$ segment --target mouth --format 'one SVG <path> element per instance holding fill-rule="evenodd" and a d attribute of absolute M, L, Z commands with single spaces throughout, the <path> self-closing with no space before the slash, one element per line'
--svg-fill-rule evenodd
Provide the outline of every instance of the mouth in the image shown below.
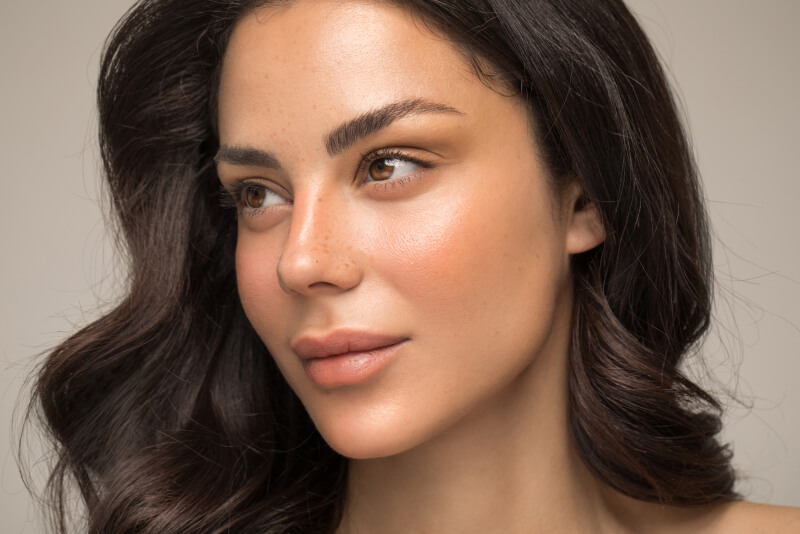
<path fill-rule="evenodd" d="M 338 330 L 319 337 L 304 336 L 294 341 L 291 345 L 292 350 L 301 358 L 304 370 L 309 378 L 320 387 L 327 388 L 359 384 L 367 381 L 387 366 L 410 338 L 350 330 Z"/>

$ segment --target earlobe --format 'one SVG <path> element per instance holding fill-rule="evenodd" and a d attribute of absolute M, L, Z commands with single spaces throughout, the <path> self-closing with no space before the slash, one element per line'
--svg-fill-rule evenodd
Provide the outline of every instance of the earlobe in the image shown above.
<path fill-rule="evenodd" d="M 566 238 L 566 249 L 569 254 L 576 254 L 588 251 L 600 245 L 605 240 L 605 230 L 598 210 L 595 204 L 591 202 L 578 202 L 577 200 L 573 203 L 571 216 Z"/>

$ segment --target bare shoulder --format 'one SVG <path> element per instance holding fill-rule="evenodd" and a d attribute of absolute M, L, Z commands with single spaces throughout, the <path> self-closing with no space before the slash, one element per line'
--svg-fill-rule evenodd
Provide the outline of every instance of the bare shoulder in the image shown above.
<path fill-rule="evenodd" d="M 736 534 L 764 533 L 775 534 L 800 534 L 800 508 L 777 506 L 741 501 L 737 501 L 724 506 L 717 517 L 716 526 L 712 532 Z"/>

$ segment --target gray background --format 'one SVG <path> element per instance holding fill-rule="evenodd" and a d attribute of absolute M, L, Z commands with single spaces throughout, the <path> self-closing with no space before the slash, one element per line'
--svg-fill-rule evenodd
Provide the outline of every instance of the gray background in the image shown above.
<path fill-rule="evenodd" d="M 704 349 L 707 365 L 690 370 L 708 384 L 708 370 L 715 373 L 714 386 L 736 395 L 722 397 L 728 409 L 726 436 L 734 444 L 736 465 L 744 476 L 739 488 L 752 500 L 800 506 L 800 391 L 795 386 L 800 370 L 796 347 L 800 341 L 800 261 L 797 238 L 800 215 L 797 162 L 800 120 L 800 32 L 800 2 L 788 0 L 629 0 L 677 81 L 704 180 L 715 236 L 715 264 L 718 276 L 717 321 Z M 0 217 L 0 428 L 9 429 L 26 379 L 36 362 L 35 355 L 53 346 L 76 327 L 93 319 L 114 296 L 120 269 L 104 230 L 95 134 L 94 87 L 101 43 L 113 24 L 131 4 L 131 0 L 27 0 L 23 2 L 4 1 L 0 10 L 0 114 L 0 149 L 2 153 L 2 206 Z M 0 440 L 0 530 L 5 533 L 45 532 L 34 506 L 21 481 L 14 459 L 20 416 Z M 45 449 L 33 434 L 23 446 L 35 480 L 42 480 Z"/>

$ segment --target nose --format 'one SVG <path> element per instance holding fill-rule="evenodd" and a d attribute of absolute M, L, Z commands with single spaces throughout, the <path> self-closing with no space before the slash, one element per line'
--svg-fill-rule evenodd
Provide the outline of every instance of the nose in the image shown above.
<path fill-rule="evenodd" d="M 337 202 L 333 197 L 325 197 L 321 191 L 311 195 L 294 198 L 289 232 L 277 266 L 277 275 L 280 286 L 286 293 L 307 296 L 325 293 L 346 291 L 357 286 L 363 277 L 363 272 L 355 257 L 352 228 L 348 221 L 346 206 L 344 202 Z"/>

